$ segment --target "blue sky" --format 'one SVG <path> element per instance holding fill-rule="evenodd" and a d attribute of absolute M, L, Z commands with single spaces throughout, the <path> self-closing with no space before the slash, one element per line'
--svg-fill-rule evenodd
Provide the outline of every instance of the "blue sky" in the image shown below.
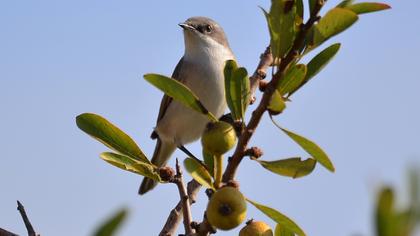
<path fill-rule="evenodd" d="M 257 6 L 269 7 L 269 1 L 98 1 L 41 1 L 0 1 L 0 131 L 1 162 L 0 167 L 0 226 L 23 235 L 25 229 L 16 209 L 16 199 L 22 200 L 36 229 L 43 235 L 89 235 L 97 223 L 122 206 L 130 207 L 130 216 L 119 235 L 157 235 L 169 212 L 178 200 L 175 185 L 161 185 L 149 194 L 139 198 L 137 190 L 141 177 L 112 167 L 99 159 L 97 154 L 108 149 L 77 129 L 74 118 L 80 113 L 91 112 L 101 114 L 131 135 L 148 155 L 152 154 L 155 142 L 148 138 L 154 125 L 162 94 L 142 79 L 143 74 L 153 72 L 169 75 L 183 53 L 183 40 L 181 30 L 176 24 L 192 16 L 201 15 L 213 18 L 223 26 L 240 64 L 253 71 L 269 39 L 264 18 Z M 293 180 L 266 172 L 254 162 L 245 159 L 238 174 L 242 191 L 247 197 L 275 208 L 291 217 L 310 235 L 373 235 L 372 210 L 376 192 L 382 184 L 396 185 L 404 200 L 406 171 L 408 167 L 419 163 L 420 149 L 418 135 L 420 131 L 420 112 L 418 107 L 420 83 L 418 73 L 420 46 L 419 20 L 415 17 L 420 6 L 417 1 L 388 1 L 394 8 L 390 11 L 361 16 L 360 21 L 348 31 L 330 41 L 343 43 L 340 52 L 326 69 L 294 96 L 285 113 L 276 119 L 285 127 L 314 140 L 329 154 L 336 167 L 336 173 L 332 174 L 319 165 L 309 177 Z M 265 161 L 296 156 L 308 157 L 303 151 L 274 127 L 266 115 L 251 143 L 263 148 Z M 193 209 L 194 219 L 201 219 L 205 198 L 203 192 Z M 248 217 L 265 221 L 274 227 L 273 222 L 249 206 Z M 196 143 L 189 146 L 192 152 L 200 153 L 200 145 Z M 329 1 L 327 7 L 334 6 L 339 1 Z M 183 159 L 184 154 L 177 152 L 175 156 Z M 233 235 L 230 231 L 219 235 Z"/>

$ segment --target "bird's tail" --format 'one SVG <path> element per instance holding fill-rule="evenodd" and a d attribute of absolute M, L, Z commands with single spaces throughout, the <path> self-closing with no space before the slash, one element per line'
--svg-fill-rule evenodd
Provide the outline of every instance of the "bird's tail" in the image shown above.
<path fill-rule="evenodd" d="M 163 142 L 158 138 L 157 137 L 157 141 L 153 156 L 151 162 L 157 166 L 160 167 L 166 165 L 167 162 L 174 151 L 175 151 L 176 147 L 174 144 Z M 157 182 L 149 178 L 145 177 L 142 182 L 139 189 L 139 194 L 142 195 L 154 188 L 157 184 Z"/>

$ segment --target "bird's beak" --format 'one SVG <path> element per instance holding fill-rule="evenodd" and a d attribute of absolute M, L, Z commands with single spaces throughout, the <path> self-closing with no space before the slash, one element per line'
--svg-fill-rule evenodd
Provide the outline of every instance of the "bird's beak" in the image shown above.
<path fill-rule="evenodd" d="M 185 30 L 194 30 L 196 29 L 192 26 L 186 23 L 179 23 L 178 25 L 181 27 Z"/>

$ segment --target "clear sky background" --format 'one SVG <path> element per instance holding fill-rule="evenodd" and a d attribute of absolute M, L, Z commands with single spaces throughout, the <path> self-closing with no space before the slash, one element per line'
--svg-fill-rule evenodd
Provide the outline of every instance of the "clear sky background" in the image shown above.
<path fill-rule="evenodd" d="M 51 1 L 0 1 L 0 198 L 0 227 L 25 235 L 25 228 L 16 209 L 16 199 L 22 200 L 37 231 L 43 235 L 89 235 L 97 224 L 107 216 L 122 206 L 130 208 L 130 216 L 119 235 L 157 235 L 171 209 L 179 199 L 174 185 L 160 185 L 153 192 L 141 197 L 136 194 L 141 177 L 112 167 L 99 159 L 98 154 L 108 149 L 82 132 L 75 126 L 75 116 L 84 112 L 94 112 L 104 116 L 131 135 L 148 155 L 152 154 L 155 142 L 149 139 L 157 114 L 162 94 L 142 79 L 143 74 L 152 72 L 170 75 L 184 50 L 182 33 L 177 24 L 191 16 L 200 15 L 212 17 L 223 26 L 239 62 L 252 72 L 269 39 L 264 17 L 257 5 L 269 7 L 269 1 L 93 1 Z M 296 94 L 285 113 L 276 120 L 285 127 L 314 140 L 329 154 L 336 167 L 334 175 L 319 165 L 310 176 L 295 180 L 285 178 L 266 172 L 255 162 L 244 160 L 238 175 L 243 193 L 250 198 L 275 208 L 291 217 L 311 236 L 326 236 L 373 235 L 372 212 L 377 189 L 383 184 L 393 184 L 399 190 L 401 198 L 405 197 L 406 169 L 420 161 L 419 126 L 420 79 L 418 74 L 420 47 L 420 22 L 417 17 L 420 3 L 414 0 L 398 1 L 387 0 L 393 10 L 362 16 L 354 27 L 329 42 L 342 42 L 342 47 L 335 59 L 323 72 Z M 270 160 L 298 156 L 307 157 L 304 151 L 273 126 L 266 115 L 250 144 L 262 147 L 265 152 L 263 159 Z M 201 193 L 198 203 L 193 206 L 194 219 L 201 219 L 206 197 Z M 274 223 L 250 206 L 247 217 L 265 221 L 274 227 Z M 188 147 L 195 153 L 200 153 L 200 145 L 196 143 Z M 330 0 L 326 8 L 335 6 L 339 2 Z M 177 152 L 175 156 L 183 158 L 184 154 Z M 235 235 L 230 231 L 219 235 Z"/>

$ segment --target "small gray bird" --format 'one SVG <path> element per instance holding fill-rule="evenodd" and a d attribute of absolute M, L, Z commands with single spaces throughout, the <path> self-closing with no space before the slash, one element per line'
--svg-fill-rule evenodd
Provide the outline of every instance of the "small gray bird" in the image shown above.
<path fill-rule="evenodd" d="M 193 17 L 178 25 L 183 28 L 184 35 L 185 51 L 183 56 L 177 65 L 171 77 L 184 84 L 196 94 L 205 107 L 218 118 L 223 114 L 226 108 L 223 71 L 226 60 L 234 60 L 235 58 L 229 46 L 227 39 L 223 30 L 215 21 L 205 17 Z M 192 110 L 164 95 L 161 104 L 157 120 L 157 124 L 151 136 L 154 139 L 158 138 L 152 159 L 152 163 L 158 166 L 164 166 L 176 148 L 192 142 L 200 138 L 204 130 L 206 125 L 209 121 L 207 117 L 197 112 Z M 157 182 L 148 178 L 144 178 L 139 190 L 139 194 L 144 194 L 156 186 Z"/>

